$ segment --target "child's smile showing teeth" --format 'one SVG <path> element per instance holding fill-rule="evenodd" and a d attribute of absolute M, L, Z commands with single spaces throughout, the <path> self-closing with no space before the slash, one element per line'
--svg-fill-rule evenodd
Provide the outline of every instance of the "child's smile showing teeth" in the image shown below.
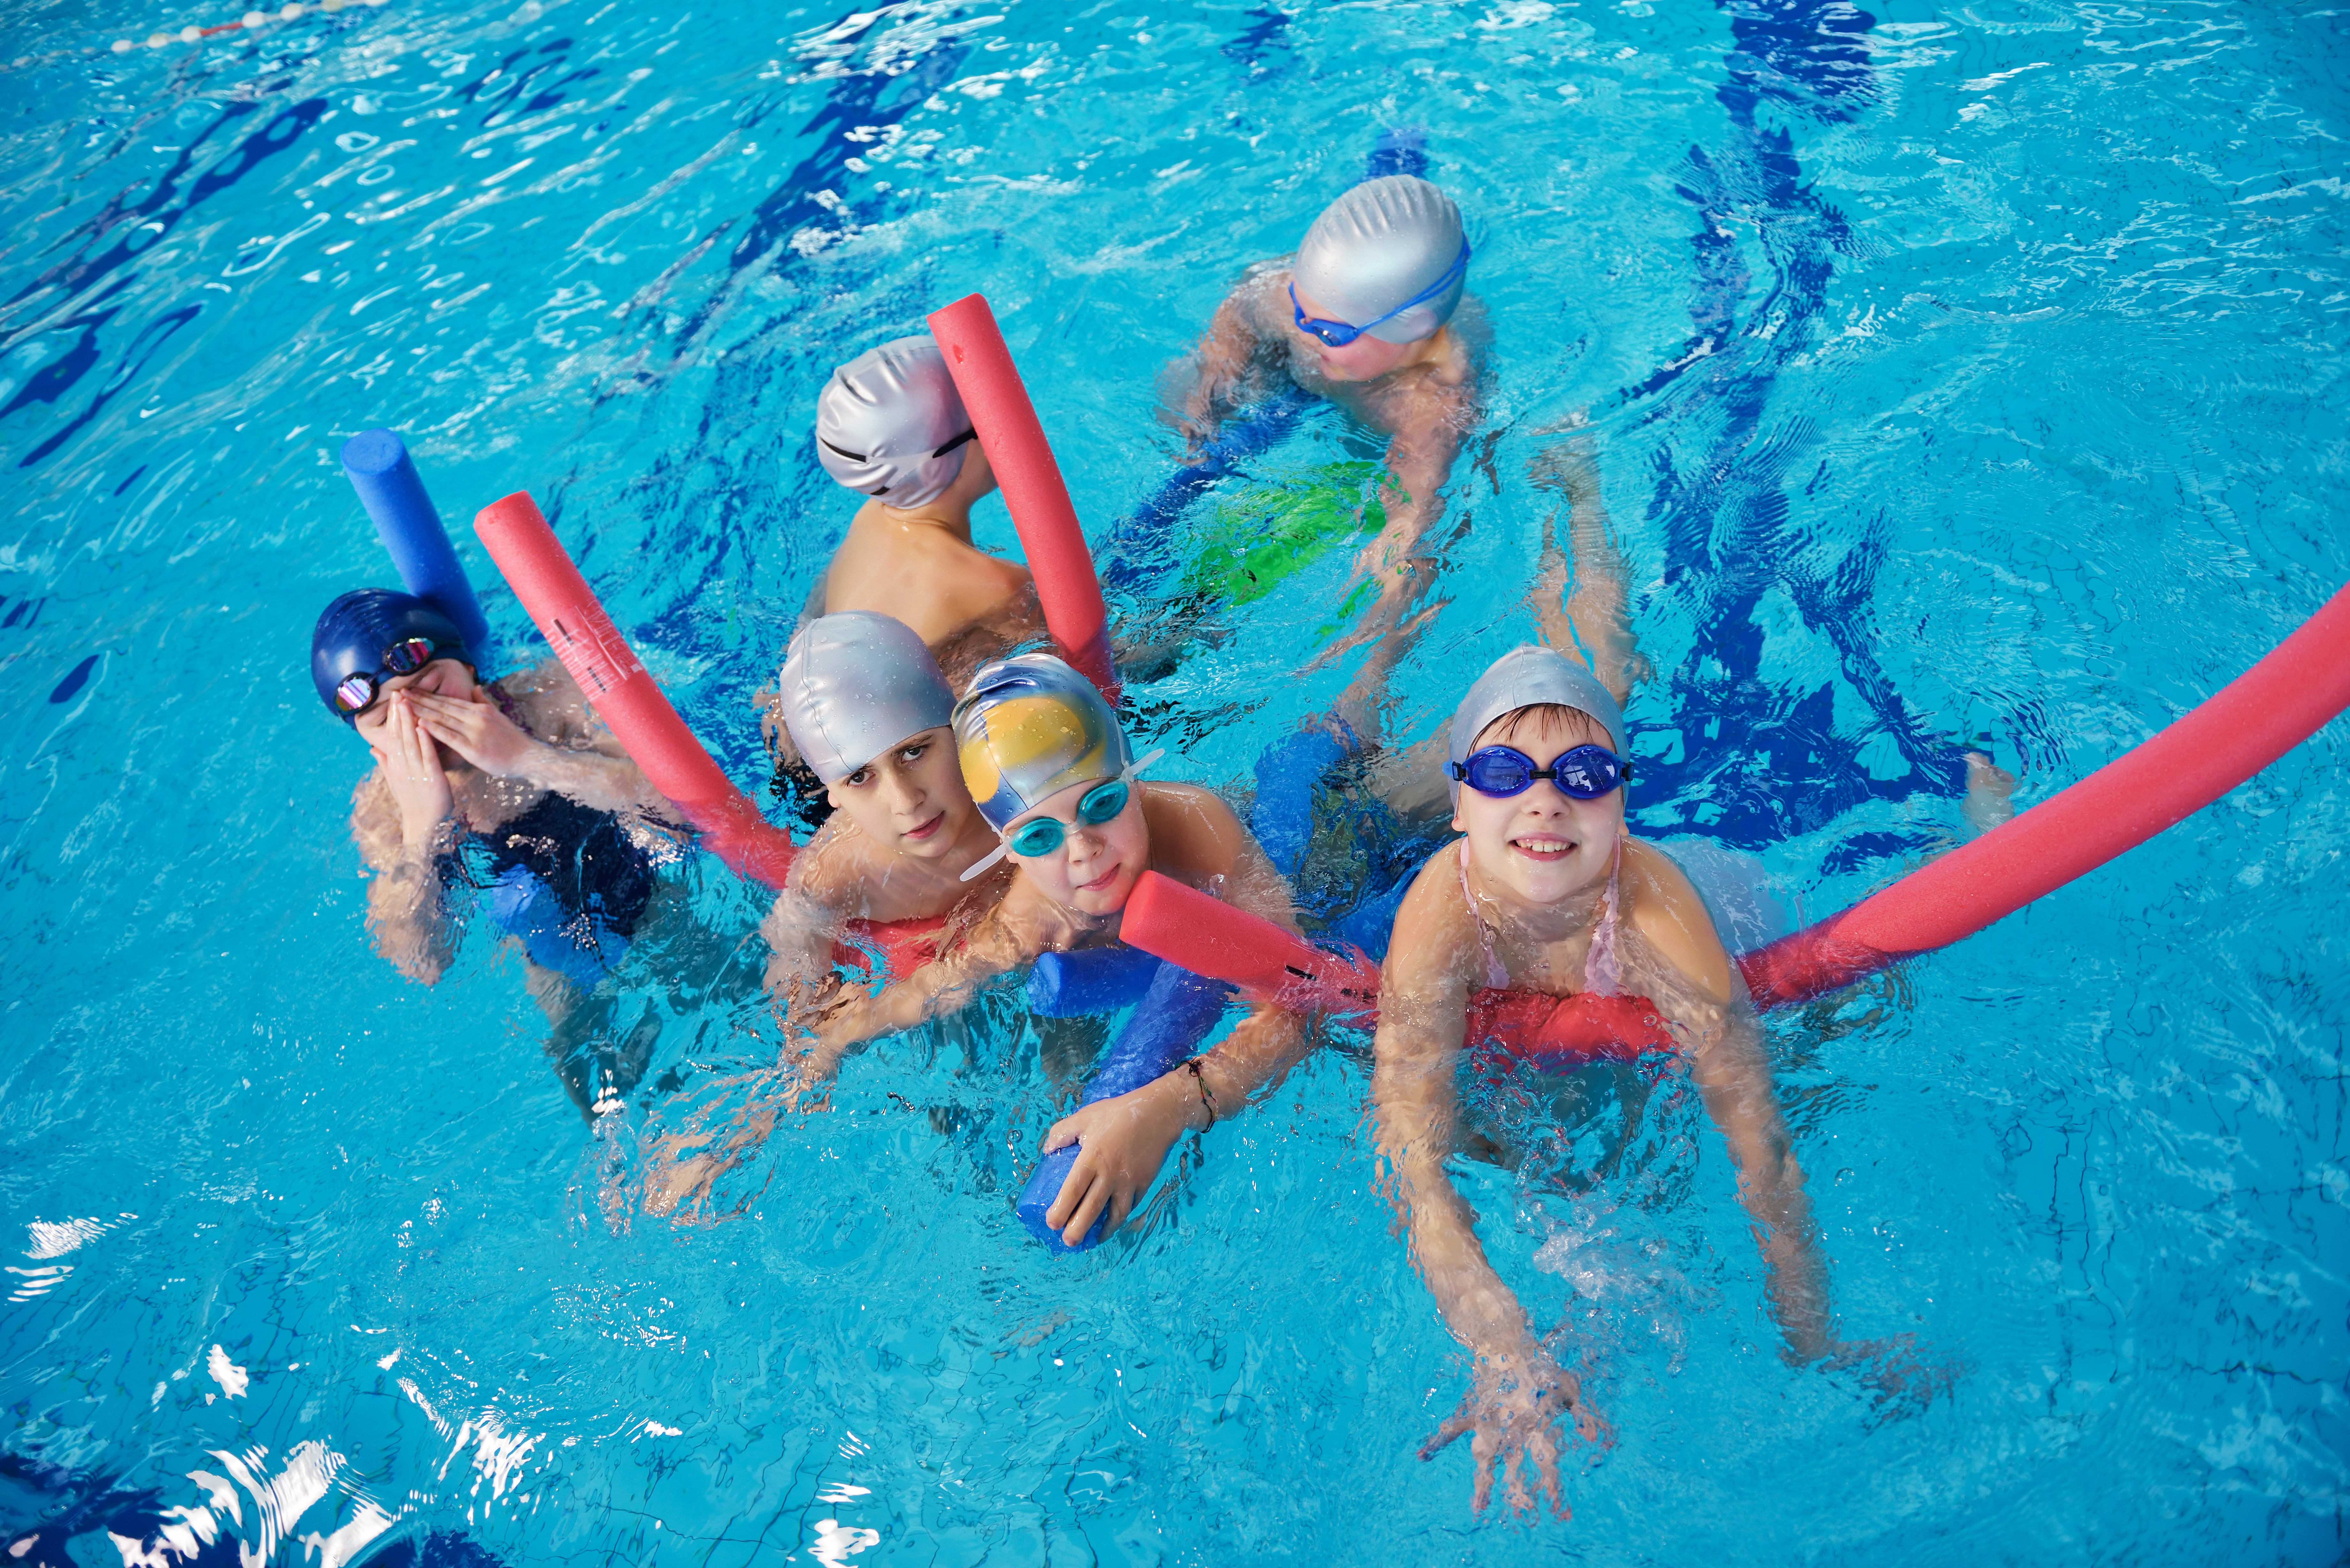
<path fill-rule="evenodd" d="M 1575 841 L 1546 835 L 1521 835 L 1509 841 L 1513 850 L 1539 862 L 1551 863 L 1565 859 L 1577 847 Z"/>

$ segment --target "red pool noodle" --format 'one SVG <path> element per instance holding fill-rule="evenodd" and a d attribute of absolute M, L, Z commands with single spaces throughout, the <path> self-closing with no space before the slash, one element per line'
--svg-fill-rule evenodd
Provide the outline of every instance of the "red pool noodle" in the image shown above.
<path fill-rule="evenodd" d="M 1804 1002 L 1847 985 L 1899 959 L 1952 944 L 2163 831 L 2251 777 L 2350 706 L 2350 587 L 2346 587 L 2251 670 L 2151 740 L 2055 796 L 1838 915 L 1740 958 L 1755 1005 L 1765 1010 Z M 1341 1012 L 1363 994 L 1347 962 L 1274 924 L 1153 872 L 1139 877 L 1120 923 L 1123 940 L 1168 961 L 1265 996 L 1280 995 Z"/>
<path fill-rule="evenodd" d="M 1278 1000 L 1320 1012 L 1364 1012 L 1376 1002 L 1378 971 L 1315 947 L 1296 934 L 1260 916 L 1238 909 L 1164 875 L 1147 870 L 1140 875 L 1121 915 L 1121 940 L 1206 978 L 1227 981 L 1261 999 Z"/>
<path fill-rule="evenodd" d="M 743 877 L 780 889 L 795 850 L 787 835 L 766 822 L 697 741 L 617 629 L 526 493 L 515 493 L 480 511 L 473 525 L 489 554 L 565 667 L 655 789 L 675 805 L 723 862 Z"/>
<path fill-rule="evenodd" d="M 1107 643 L 1106 608 L 1096 572 L 1060 470 L 984 296 L 973 294 L 929 316 L 929 324 L 1003 495 L 1032 572 L 1049 633 L 1067 661 L 1092 680 L 1114 704 L 1118 699 L 1118 686 Z"/>
<path fill-rule="evenodd" d="M 1798 1003 L 1845 986 L 1891 961 L 1952 944 L 2163 831 L 2251 777 L 2350 706 L 2350 587 L 2344 588 L 2286 640 L 2233 682 L 2154 737 L 2074 785 L 1838 915 L 1745 956 L 1741 961 L 1758 1007 Z"/>

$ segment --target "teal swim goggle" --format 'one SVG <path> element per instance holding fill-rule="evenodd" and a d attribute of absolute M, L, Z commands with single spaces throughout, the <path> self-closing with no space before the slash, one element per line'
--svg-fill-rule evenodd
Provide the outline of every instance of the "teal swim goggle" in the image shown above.
<path fill-rule="evenodd" d="M 1098 826 L 1112 821 L 1125 811 L 1131 796 L 1131 779 L 1164 753 L 1161 748 L 1145 755 L 1115 777 L 1099 783 L 1081 795 L 1076 804 L 1075 823 L 1066 824 L 1056 817 L 1042 816 L 1030 819 L 1004 839 L 994 851 L 962 872 L 961 881 L 973 879 L 1008 854 L 1033 860 L 1061 849 L 1071 826 Z"/>

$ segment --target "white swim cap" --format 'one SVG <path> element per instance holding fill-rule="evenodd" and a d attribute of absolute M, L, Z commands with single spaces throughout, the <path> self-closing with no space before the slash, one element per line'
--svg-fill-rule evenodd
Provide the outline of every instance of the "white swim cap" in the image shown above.
<path fill-rule="evenodd" d="M 973 430 L 940 351 L 930 336 L 899 338 L 870 350 L 838 369 L 819 395 L 816 427 L 816 452 L 824 468 L 840 483 L 899 508 L 917 507 L 939 497 L 959 475 Z"/>
<path fill-rule="evenodd" d="M 1458 207 L 1439 187 L 1417 176 L 1398 174 L 1368 180 L 1355 186 L 1322 212 L 1299 246 L 1292 275 L 1296 291 L 1337 319 L 1366 327 L 1367 335 L 1390 343 L 1409 343 L 1428 337 L 1442 327 L 1456 307 L 1465 286 L 1465 272 L 1436 296 L 1380 323 L 1378 319 L 1439 283 L 1461 258 L 1464 236 Z"/>
<path fill-rule="evenodd" d="M 914 733 L 951 723 L 955 701 L 931 653 L 911 628 L 893 618 L 872 611 L 845 611 L 820 618 L 802 628 L 790 643 L 778 680 L 783 721 L 794 744 L 824 784 L 836 784 Z"/>
<path fill-rule="evenodd" d="M 1622 709 L 1603 684 L 1581 662 L 1546 647 L 1525 643 L 1501 657 L 1473 683 L 1457 709 L 1449 732 L 1449 762 L 1464 764 L 1479 733 L 1499 718 L 1528 706 L 1555 704 L 1585 713 L 1601 725 L 1618 758 L 1625 756 Z M 1461 785 L 1457 780 L 1449 784 L 1451 797 L 1457 805 Z"/>

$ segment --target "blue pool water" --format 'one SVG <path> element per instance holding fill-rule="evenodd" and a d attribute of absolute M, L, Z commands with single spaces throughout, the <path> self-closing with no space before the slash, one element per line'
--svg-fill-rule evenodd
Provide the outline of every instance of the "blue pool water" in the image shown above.
<path fill-rule="evenodd" d="M 1440 620 L 1396 679 L 1398 729 L 1423 734 L 1526 621 L 1519 597 L 1552 498 L 1531 465 L 1564 440 L 1595 468 L 1629 556 L 1650 681 L 1635 699 L 1640 826 L 1757 853 L 1805 913 L 1838 909 L 1951 839 L 1957 747 L 1981 736 L 2038 800 L 2153 732 L 2257 659 L 2344 582 L 2345 24 L 2314 4 L 1992 0 L 1970 5 L 1477 0 L 1466 5 L 655 8 L 590 0 L 390 0 L 151 48 L 149 34 L 237 19 L 151 0 L 19 0 L 0 78 L 0 1542 L 25 1562 L 828 1563 L 2322 1563 L 2341 1558 L 2349 1436 L 2343 723 L 2147 847 L 1970 940 L 1771 1032 L 1848 1334 L 1913 1336 L 1954 1378 L 1923 1413 L 1882 1419 L 1857 1385 L 1781 1363 L 1720 1138 L 1683 1094 L 1652 1098 L 1622 1168 L 1586 1193 L 1465 1166 L 1488 1251 L 1615 1423 L 1616 1447 L 1575 1456 L 1569 1521 L 1471 1513 L 1468 1454 L 1414 1455 L 1464 1388 L 1463 1366 L 1375 1199 L 1360 1054 L 1325 1051 L 1257 1110 L 1206 1136 L 1149 1233 L 1077 1261 L 1048 1261 L 1009 1212 L 1056 1095 L 1014 991 L 853 1063 L 828 1113 L 792 1121 L 688 1223 L 648 1217 L 628 1195 L 663 1138 L 726 1122 L 776 1033 L 717 961 L 755 948 L 762 902 L 707 861 L 676 872 L 695 933 L 632 954 L 613 1027 L 660 1027 L 647 1089 L 590 1130 L 551 1073 L 517 963 L 478 921 L 438 988 L 411 987 L 369 953 L 346 807 L 364 760 L 303 680 L 304 638 L 327 598 L 390 576 L 334 460 L 359 429 L 405 430 L 510 649 L 535 640 L 462 522 L 526 486 L 698 731 L 746 784 L 764 772 L 751 708 L 850 508 L 808 452 L 812 397 L 831 365 L 973 288 L 991 296 L 1097 538 L 1170 471 L 1154 390 L 1244 261 L 1286 250 L 1386 126 L 1414 123 L 1469 219 L 1492 343 L 1489 419 L 1453 478 Z M 1350 666 L 1298 673 L 1333 631 L 1336 555 L 1201 634 L 1137 700 L 1178 775 L 1243 792 L 1256 753 L 1337 692 Z M 1269 483 L 1364 450 L 1322 413 L 1258 467 Z"/>

